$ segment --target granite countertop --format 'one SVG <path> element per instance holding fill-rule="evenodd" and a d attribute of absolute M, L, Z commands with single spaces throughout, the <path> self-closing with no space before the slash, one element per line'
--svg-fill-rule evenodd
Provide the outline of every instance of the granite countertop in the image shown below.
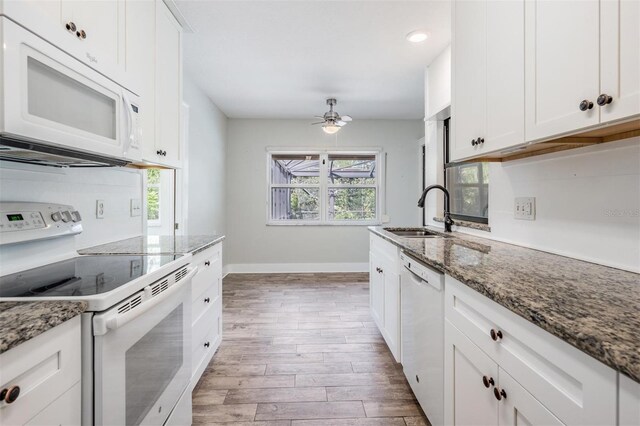
<path fill-rule="evenodd" d="M 395 244 L 417 259 L 458 280 L 513 312 L 636 381 L 640 383 L 640 274 L 626 271 L 497 241 L 455 232 L 448 238 L 403 238 L 386 231 L 381 227 L 369 227 L 370 231 Z M 443 233 L 441 229 L 426 227 L 434 232 Z"/>
<path fill-rule="evenodd" d="M 208 248 L 224 240 L 225 236 L 219 235 L 188 235 L 186 236 L 140 236 L 79 250 L 78 253 L 82 255 L 126 254 L 184 254 L 188 253 L 195 254 Z"/>
<path fill-rule="evenodd" d="M 44 301 L 42 302 L 0 302 L 0 345 L 0 353 L 5 352 L 84 312 L 87 307 L 86 302 L 62 301 Z"/>

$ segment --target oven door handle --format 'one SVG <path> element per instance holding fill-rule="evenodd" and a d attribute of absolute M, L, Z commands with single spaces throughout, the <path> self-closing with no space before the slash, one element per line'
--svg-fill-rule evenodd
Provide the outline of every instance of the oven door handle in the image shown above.
<path fill-rule="evenodd" d="M 169 287 L 168 289 L 156 296 L 151 297 L 133 309 L 123 314 L 119 314 L 116 309 L 106 312 L 105 314 L 94 317 L 94 336 L 104 335 L 109 331 L 116 330 L 153 308 L 176 293 L 194 277 L 198 271 L 198 267 L 194 267 L 177 283 Z M 150 287 L 144 287 L 145 294 L 150 294 Z"/>

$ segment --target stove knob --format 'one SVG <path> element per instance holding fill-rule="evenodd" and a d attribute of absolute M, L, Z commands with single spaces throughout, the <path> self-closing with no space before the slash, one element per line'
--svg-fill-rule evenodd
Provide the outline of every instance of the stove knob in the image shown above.
<path fill-rule="evenodd" d="M 51 219 L 55 222 L 60 222 L 58 221 L 62 220 L 62 216 L 61 216 L 60 212 L 55 212 L 51 215 Z"/>
<path fill-rule="evenodd" d="M 72 218 L 74 222 L 80 222 L 82 219 L 80 214 L 79 211 L 73 211 L 72 213 L 71 211 Z"/>
<path fill-rule="evenodd" d="M 70 212 L 68 211 L 61 211 L 62 221 L 66 223 L 72 220 L 72 216 Z"/>

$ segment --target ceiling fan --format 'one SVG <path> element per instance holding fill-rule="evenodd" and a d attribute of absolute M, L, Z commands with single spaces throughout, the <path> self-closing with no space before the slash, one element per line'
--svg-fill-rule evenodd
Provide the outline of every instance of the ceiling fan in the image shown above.
<path fill-rule="evenodd" d="M 318 124 L 322 124 L 322 128 L 325 133 L 330 134 L 334 134 L 339 131 L 341 127 L 352 121 L 352 117 L 347 115 L 341 116 L 332 109 L 337 104 L 337 100 L 334 98 L 330 98 L 326 100 L 326 103 L 331 109 L 322 116 L 314 116 L 317 118 L 321 118 L 323 121 L 312 123 L 314 125 Z"/>

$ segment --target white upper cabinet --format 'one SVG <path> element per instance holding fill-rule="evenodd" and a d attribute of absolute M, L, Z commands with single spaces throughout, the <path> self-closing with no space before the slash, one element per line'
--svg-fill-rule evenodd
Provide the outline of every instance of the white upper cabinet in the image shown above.
<path fill-rule="evenodd" d="M 596 103 L 599 87 L 599 27 L 600 17 L 598 0 L 567 1 L 530 0 L 526 4 L 526 120 L 526 137 L 529 142 L 550 137 L 593 125 L 598 124 L 599 116 Z"/>
<path fill-rule="evenodd" d="M 532 0 L 527 2 L 526 19 L 526 141 L 537 141 L 565 135 L 602 124 L 624 120 L 640 114 L 640 3 L 636 0 L 604 0 L 558 1 Z"/>
<path fill-rule="evenodd" d="M 105 75 L 133 92 L 138 92 L 127 76 L 125 70 L 125 0 L 98 0 L 94 1 L 78 0 L 2 0 L 0 4 L 4 14 L 44 39 Z"/>
<path fill-rule="evenodd" d="M 452 132 L 449 161 L 456 161 L 524 143 L 524 0 L 506 1 L 485 1 L 455 0 L 453 6 L 452 73 L 453 77 L 452 100 Z"/>
<path fill-rule="evenodd" d="M 158 3 L 156 14 L 156 68 L 155 72 L 156 90 L 155 110 L 156 118 L 156 132 L 155 136 L 156 148 L 156 155 L 160 155 L 159 162 L 173 167 L 179 167 L 182 158 L 180 124 L 182 90 L 181 27 L 169 10 L 163 3 Z"/>
<path fill-rule="evenodd" d="M 473 155 L 476 150 L 474 141 L 484 133 L 486 118 L 486 3 L 482 1 L 461 0 L 452 2 L 453 17 L 452 22 L 453 27 L 452 48 L 452 107 L 450 157 L 449 161 L 454 161 Z"/>
<path fill-rule="evenodd" d="M 99 1 L 62 0 L 60 4 L 61 8 L 61 25 L 68 29 L 71 36 L 76 38 L 83 45 L 86 52 L 86 59 L 95 64 L 103 62 L 109 63 L 115 66 L 124 66 L 124 46 L 119 43 L 125 39 L 118 36 L 123 33 L 121 26 L 124 24 L 124 2 L 115 0 Z M 75 31 L 71 28 L 67 28 L 67 24 L 70 27 L 75 26 Z"/>
<path fill-rule="evenodd" d="M 127 69 L 141 89 L 141 96 L 143 103 L 141 110 L 143 139 L 143 161 L 170 167 L 181 167 L 182 156 L 180 111 L 182 95 L 182 80 L 181 27 L 162 0 L 127 0 L 126 18 L 127 26 Z"/>
<path fill-rule="evenodd" d="M 601 1 L 600 12 L 601 44 L 601 83 L 599 95 L 603 95 L 595 103 L 605 103 L 600 107 L 601 122 L 606 122 L 640 114 L 640 2 L 636 0 L 627 0 L 613 1 Z"/>

